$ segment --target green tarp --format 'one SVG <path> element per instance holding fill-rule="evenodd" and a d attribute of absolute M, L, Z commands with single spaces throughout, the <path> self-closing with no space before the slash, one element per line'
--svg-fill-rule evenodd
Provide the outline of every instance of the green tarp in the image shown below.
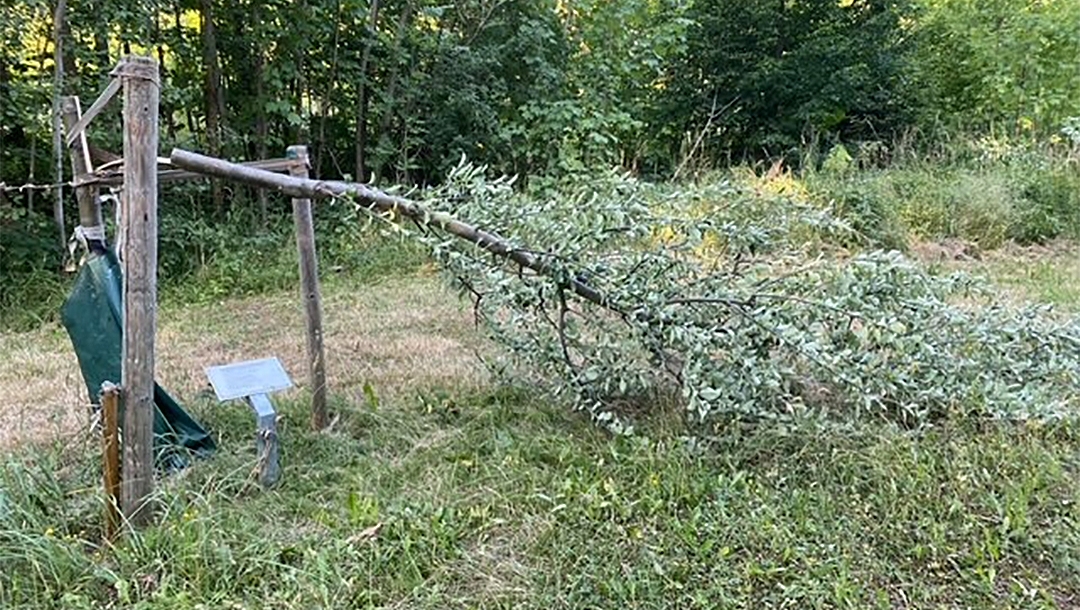
<path fill-rule="evenodd" d="M 92 255 L 80 270 L 71 294 L 62 307 L 62 319 L 73 344 L 92 404 L 98 403 L 102 382 L 109 381 L 119 385 L 121 378 L 122 304 L 121 270 L 119 262 L 110 250 Z M 154 398 L 156 409 L 154 424 L 154 449 L 158 466 L 167 469 L 181 468 L 188 463 L 187 455 L 205 456 L 213 452 L 216 446 L 207 431 L 186 412 L 171 396 L 155 383 Z"/>

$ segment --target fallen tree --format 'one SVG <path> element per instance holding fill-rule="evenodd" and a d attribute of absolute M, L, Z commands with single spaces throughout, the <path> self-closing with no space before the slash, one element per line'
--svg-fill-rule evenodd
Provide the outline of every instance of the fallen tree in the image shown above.
<path fill-rule="evenodd" d="M 488 180 L 481 169 L 462 164 L 442 186 L 423 192 L 419 202 L 358 184 L 290 178 L 182 151 L 173 151 L 171 161 L 178 167 L 296 196 L 347 200 L 425 244 L 474 305 L 477 318 L 531 371 L 610 427 L 625 430 L 625 414 L 673 396 L 680 397 L 691 424 L 713 426 L 734 420 L 850 419 L 870 416 L 915 426 L 951 415 L 999 418 L 1068 417 L 1075 415 L 1080 384 L 1080 325 L 1046 309 L 1002 306 L 971 277 L 931 275 L 895 251 L 851 255 L 834 245 L 858 240 L 849 227 L 824 208 L 784 198 L 764 196 L 723 183 L 686 192 L 649 186 L 619 175 L 529 198 L 513 191 L 509 179 Z"/>

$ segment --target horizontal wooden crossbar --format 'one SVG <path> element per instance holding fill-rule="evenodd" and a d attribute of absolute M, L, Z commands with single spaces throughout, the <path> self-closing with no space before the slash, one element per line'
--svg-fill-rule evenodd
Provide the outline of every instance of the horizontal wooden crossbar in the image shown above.
<path fill-rule="evenodd" d="M 96 184 L 110 186 L 123 185 L 123 169 L 122 165 L 110 164 L 98 172 L 76 182 L 76 186 Z M 273 172 L 286 172 L 295 161 L 283 158 L 278 158 L 240 163 L 236 165 Z M 158 177 L 158 183 L 208 178 L 207 174 L 178 169 L 159 170 Z"/>

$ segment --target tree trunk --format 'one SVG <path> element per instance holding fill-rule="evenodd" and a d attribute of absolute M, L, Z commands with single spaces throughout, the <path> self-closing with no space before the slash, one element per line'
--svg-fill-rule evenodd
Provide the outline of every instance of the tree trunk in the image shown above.
<path fill-rule="evenodd" d="M 163 83 L 170 77 L 166 67 L 166 60 L 164 46 L 164 35 L 162 26 L 160 13 L 154 15 L 153 35 L 154 43 L 156 47 L 157 56 L 160 72 L 160 78 Z M 167 136 L 170 142 L 175 142 L 175 137 L 176 127 L 174 117 L 174 106 L 161 102 L 161 118 L 164 120 Z"/>
<path fill-rule="evenodd" d="M 367 144 L 367 118 L 369 103 L 369 85 L 371 78 L 369 67 L 371 52 L 377 38 L 376 30 L 379 11 L 379 0 L 371 0 L 367 32 L 365 32 L 365 44 L 360 66 L 361 76 L 358 100 L 355 145 L 355 180 L 362 183 L 366 181 L 366 165 L 365 152 Z"/>
<path fill-rule="evenodd" d="M 8 90 L 8 84 L 12 78 L 9 72 L 7 56 L 7 49 L 0 49 L 0 103 L 8 103 L 3 93 Z M 0 183 L 4 183 L 3 153 L 3 137 L 5 128 L 0 125 Z M 30 140 L 30 161 L 31 183 L 33 180 L 34 158 L 35 151 L 34 148 L 34 139 Z M 9 199 L 5 191 L 0 188 L 0 208 L 9 203 Z M 28 198 L 27 207 L 28 214 L 32 207 L 32 198 Z"/>
<path fill-rule="evenodd" d="M 36 147 L 37 138 L 32 137 L 30 138 L 29 163 L 29 183 L 35 183 L 36 179 L 36 158 L 37 154 Z M 27 212 L 30 213 L 34 208 L 35 190 L 30 188 L 27 192 Z"/>
<path fill-rule="evenodd" d="M 292 140 L 296 142 L 305 142 L 310 140 L 309 118 L 311 114 L 310 109 L 310 102 L 311 98 L 310 83 L 306 70 L 307 46 L 302 46 L 294 51 L 296 60 L 294 86 L 294 97 L 296 104 L 295 111 L 301 120 L 295 125 L 295 129 L 292 135 Z M 310 9 L 305 0 L 300 0 L 297 6 L 300 15 L 308 16 Z M 305 100 L 308 100 L 308 108 L 305 110 Z"/>
<path fill-rule="evenodd" d="M 396 90 L 400 77 L 400 67 L 402 62 L 398 59 L 414 5 L 410 1 L 403 8 L 398 21 L 391 58 L 393 67 L 390 73 L 386 90 L 386 105 L 381 116 L 377 136 L 381 142 L 385 138 L 390 137 L 388 133 L 394 113 Z M 381 173 L 382 169 L 380 161 L 373 169 L 373 177 Z"/>
<path fill-rule="evenodd" d="M 66 29 L 66 0 L 58 0 L 55 8 L 53 33 L 54 55 L 54 82 L 52 115 L 53 137 L 53 149 L 55 165 L 54 182 L 62 182 L 64 178 L 62 124 L 60 102 L 63 87 L 65 66 L 64 53 L 64 33 Z M 58 186 L 54 203 L 54 220 L 58 235 L 59 253 L 63 256 L 67 244 L 64 211 L 64 189 Z"/>
<path fill-rule="evenodd" d="M 266 112 L 265 85 L 265 61 L 264 50 L 260 47 L 255 50 L 255 71 L 256 123 L 255 127 L 256 135 L 256 145 L 257 155 L 260 160 L 266 158 L 268 153 L 267 139 L 268 135 L 268 129 Z M 269 223 L 268 196 L 266 190 L 259 188 L 257 192 L 259 215 L 259 229 L 265 231 Z"/>
<path fill-rule="evenodd" d="M 337 72 L 339 48 L 339 34 L 341 27 L 341 4 L 339 0 L 335 4 L 335 13 L 333 46 L 329 77 L 325 86 L 320 109 L 320 118 L 318 142 L 315 160 L 315 176 L 322 176 L 322 162 L 327 145 L 326 140 L 326 125 L 330 109 L 332 95 L 334 91 L 334 84 L 338 81 Z"/>
<path fill-rule="evenodd" d="M 108 23 L 103 20 L 94 31 L 94 54 L 98 67 L 104 73 L 111 69 L 110 59 L 108 37 Z"/>
<path fill-rule="evenodd" d="M 59 24 L 61 29 L 59 35 L 59 39 L 63 46 L 63 51 L 61 57 L 61 62 L 63 65 L 63 89 L 60 93 L 61 97 L 68 91 L 72 91 L 78 88 L 78 73 L 74 43 L 71 34 L 70 26 L 68 22 L 68 9 L 66 1 L 58 4 L 64 4 Z"/>
<path fill-rule="evenodd" d="M 221 73 L 217 49 L 217 43 L 213 17 L 213 0 L 201 0 L 200 8 L 203 62 L 205 75 L 204 88 L 204 101 L 206 117 L 206 132 L 208 149 L 211 155 L 217 157 L 221 157 L 221 125 L 223 110 L 223 96 L 221 84 Z M 219 180 L 211 180 L 211 189 L 214 208 L 219 214 L 223 214 L 225 209 L 223 188 Z"/>
<path fill-rule="evenodd" d="M 184 38 L 184 31 L 182 23 L 182 9 L 179 3 L 174 4 L 174 11 L 175 51 L 184 56 L 187 48 Z M 196 122 L 190 105 L 185 105 L 183 114 L 186 124 L 188 134 L 196 134 Z"/>

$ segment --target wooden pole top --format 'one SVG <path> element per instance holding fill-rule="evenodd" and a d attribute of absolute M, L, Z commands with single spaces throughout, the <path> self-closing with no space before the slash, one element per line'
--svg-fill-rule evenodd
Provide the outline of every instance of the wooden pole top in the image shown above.
<path fill-rule="evenodd" d="M 111 74 L 115 76 L 146 79 L 159 85 L 159 66 L 157 61 L 150 57 L 134 55 L 128 55 L 123 57 Z"/>

